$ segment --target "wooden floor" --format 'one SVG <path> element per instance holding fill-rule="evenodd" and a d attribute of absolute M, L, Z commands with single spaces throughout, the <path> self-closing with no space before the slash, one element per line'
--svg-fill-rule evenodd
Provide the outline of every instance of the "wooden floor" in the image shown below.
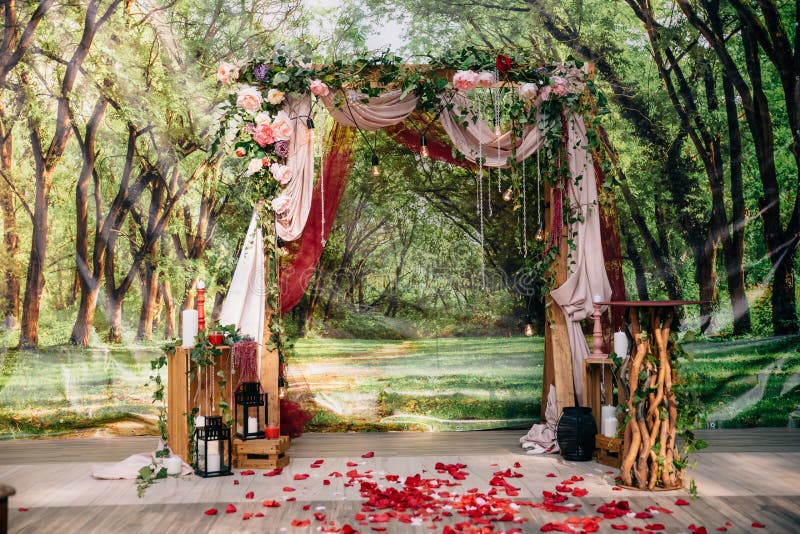
<path fill-rule="evenodd" d="M 524 532 L 538 532 L 544 523 L 566 520 L 570 515 L 591 516 L 594 507 L 612 500 L 628 499 L 634 512 L 654 505 L 672 510 L 649 519 L 624 518 L 603 521 L 599 532 L 612 532 L 611 523 L 643 528 L 648 524 L 661 523 L 667 532 L 689 532 L 689 524 L 704 525 L 710 534 L 725 526 L 728 532 L 800 532 L 800 431 L 793 429 L 712 430 L 698 433 L 711 447 L 695 456 L 698 466 L 688 474 L 697 482 L 700 498 L 692 501 L 685 492 L 639 492 L 614 489 L 614 478 L 606 467 L 592 462 L 566 462 L 559 456 L 527 456 L 517 444 L 521 431 L 492 431 L 453 433 L 308 434 L 292 443 L 292 464 L 278 477 L 240 475 L 206 480 L 195 477 L 162 481 L 150 488 L 142 499 L 137 498 L 134 481 L 96 481 L 89 476 L 91 464 L 118 461 L 134 453 L 153 449 L 154 438 L 0 441 L 0 482 L 16 487 L 18 494 L 10 499 L 9 532 L 154 532 L 318 532 L 313 512 L 324 513 L 339 526 L 348 523 L 365 533 L 379 524 L 359 525 L 353 518 L 363 507 L 358 484 L 347 486 L 348 477 L 331 478 L 329 473 L 356 470 L 362 474 L 370 470 L 376 482 L 386 486 L 385 475 L 441 477 L 434 469 L 436 462 L 467 464 L 468 477 L 450 492 L 488 491 L 493 472 L 518 464 L 523 477 L 509 480 L 521 490 L 516 500 L 537 502 L 563 480 L 575 475 L 583 477 L 588 496 L 570 501 L 583 503 L 580 513 L 566 514 L 523 506 L 518 514 L 529 521 L 518 526 Z M 433 532 L 425 527 L 394 522 L 380 523 L 390 532 L 411 533 Z M 435 524 L 435 531 L 464 519 L 456 516 Z M 269 498 L 282 502 L 279 508 L 263 508 L 260 502 Z M 313 519 L 308 527 L 292 527 L 292 519 Z M 261 512 L 266 516 L 243 521 L 243 514 Z M 690 506 L 675 506 L 676 497 L 690 500 Z M 220 510 L 217 516 L 207 516 L 202 512 L 212 507 Z M 325 460 L 320 469 L 310 468 L 315 459 Z M 225 514 L 227 504 L 235 504 L 237 513 Z M 508 523 L 495 523 L 496 531 L 511 528 Z M 753 530 L 753 522 L 765 524 L 766 530 Z M 295 481 L 294 474 L 309 474 L 308 479 Z M 361 458 L 368 451 L 374 452 L 374 458 Z M 285 486 L 295 487 L 295 492 L 283 492 Z M 245 498 L 252 490 L 254 499 Z"/>

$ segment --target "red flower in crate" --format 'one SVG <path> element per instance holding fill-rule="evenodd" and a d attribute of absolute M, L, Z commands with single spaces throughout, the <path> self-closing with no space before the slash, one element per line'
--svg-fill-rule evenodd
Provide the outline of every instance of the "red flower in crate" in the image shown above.
<path fill-rule="evenodd" d="M 501 73 L 507 73 L 511 69 L 512 63 L 512 59 L 508 56 L 500 54 L 496 58 L 496 64 L 497 70 Z"/>

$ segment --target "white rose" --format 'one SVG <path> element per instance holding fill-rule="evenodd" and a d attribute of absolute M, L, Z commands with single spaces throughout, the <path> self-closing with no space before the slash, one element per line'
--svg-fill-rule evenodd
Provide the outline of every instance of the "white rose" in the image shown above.
<path fill-rule="evenodd" d="M 271 105 L 278 105 L 283 102 L 285 96 L 285 92 L 273 88 L 268 91 L 267 95 L 267 99 Z"/>
<path fill-rule="evenodd" d="M 538 86 L 534 83 L 521 83 L 517 88 L 517 92 L 520 97 L 524 100 L 531 100 L 535 99 L 538 93 Z"/>
<path fill-rule="evenodd" d="M 292 202 L 291 197 L 285 194 L 283 194 L 271 200 L 271 205 L 273 209 L 277 214 L 281 214 L 285 212 L 290 206 Z"/>
<path fill-rule="evenodd" d="M 490 88 L 494 85 L 495 81 L 495 76 L 493 72 L 489 71 L 481 71 L 477 76 L 475 86 L 481 88 Z"/>
<path fill-rule="evenodd" d="M 251 176 L 255 174 L 260 171 L 263 167 L 263 162 L 261 158 L 254 158 L 249 161 L 248 166 L 246 173 L 247 176 Z"/>
<path fill-rule="evenodd" d="M 292 124 L 292 120 L 285 111 L 281 111 L 276 114 L 271 126 L 275 140 L 279 141 L 291 139 L 294 129 Z"/>
<path fill-rule="evenodd" d="M 269 124 L 272 118 L 266 111 L 262 111 L 255 115 L 254 120 L 256 126 L 260 126 L 260 125 L 265 123 Z"/>
<path fill-rule="evenodd" d="M 255 115 L 260 109 L 263 102 L 263 98 L 259 90 L 255 87 L 245 85 L 237 92 L 237 105 L 252 115 Z"/>
<path fill-rule="evenodd" d="M 239 67 L 231 63 L 225 62 L 220 62 L 218 69 L 217 76 L 219 81 L 224 84 L 227 84 L 238 79 L 239 75 Z"/>
<path fill-rule="evenodd" d="M 292 173 L 291 168 L 287 165 L 282 165 L 277 163 L 271 164 L 270 170 L 274 178 L 282 185 L 288 184 L 292 177 Z"/>

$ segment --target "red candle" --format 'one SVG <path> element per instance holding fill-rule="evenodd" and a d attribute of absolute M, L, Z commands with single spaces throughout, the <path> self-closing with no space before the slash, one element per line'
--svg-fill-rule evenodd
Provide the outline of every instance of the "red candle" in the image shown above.
<path fill-rule="evenodd" d="M 223 344 L 223 334 L 219 333 L 220 332 L 214 332 L 216 333 L 209 334 L 208 337 L 209 342 L 213 345 L 218 346 Z"/>
<path fill-rule="evenodd" d="M 197 292 L 198 326 L 198 331 L 205 331 L 205 309 L 204 311 L 205 300 L 204 296 L 205 292 L 205 285 L 202 280 L 198 280 L 197 285 Z"/>

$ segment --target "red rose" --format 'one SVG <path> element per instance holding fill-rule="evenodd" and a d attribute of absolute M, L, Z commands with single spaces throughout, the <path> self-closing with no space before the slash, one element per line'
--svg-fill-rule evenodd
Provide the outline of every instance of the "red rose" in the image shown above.
<path fill-rule="evenodd" d="M 496 58 L 496 66 L 497 70 L 501 73 L 507 73 L 510 69 L 512 65 L 512 61 L 510 57 L 505 55 L 498 55 Z"/>

